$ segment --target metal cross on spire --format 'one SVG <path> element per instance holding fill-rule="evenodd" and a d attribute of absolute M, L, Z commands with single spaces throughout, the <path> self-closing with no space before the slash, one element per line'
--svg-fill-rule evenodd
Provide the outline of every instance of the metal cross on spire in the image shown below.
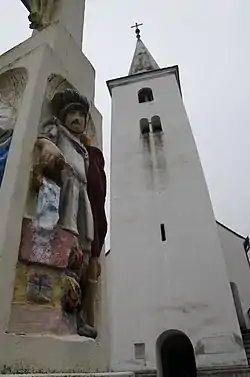
<path fill-rule="evenodd" d="M 142 23 L 138 24 L 136 21 L 135 25 L 131 26 L 131 28 L 137 28 L 135 30 L 136 36 L 139 41 L 140 38 L 140 31 L 139 26 L 141 26 L 144 24 Z"/>

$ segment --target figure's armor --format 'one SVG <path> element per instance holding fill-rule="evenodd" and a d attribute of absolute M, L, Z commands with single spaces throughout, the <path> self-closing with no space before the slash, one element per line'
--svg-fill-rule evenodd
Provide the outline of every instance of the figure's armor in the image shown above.
<path fill-rule="evenodd" d="M 39 136 L 39 138 L 46 138 L 52 142 L 58 147 L 64 158 L 65 163 L 61 171 L 61 185 L 59 212 L 59 223 L 61 227 L 73 233 L 78 237 L 81 248 L 85 251 L 91 251 L 91 244 L 94 238 L 93 218 L 87 191 L 87 174 L 89 161 L 88 160 L 88 152 L 82 143 L 76 138 L 64 127 L 59 125 L 46 123 L 41 129 Z"/>

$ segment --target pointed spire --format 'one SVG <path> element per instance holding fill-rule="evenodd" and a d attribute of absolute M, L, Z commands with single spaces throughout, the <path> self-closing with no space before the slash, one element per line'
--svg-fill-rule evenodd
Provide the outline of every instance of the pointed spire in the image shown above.
<path fill-rule="evenodd" d="M 135 25 L 130 28 L 136 28 L 135 32 L 136 34 L 137 42 L 136 47 L 133 58 L 130 68 L 129 73 L 129 75 L 132 75 L 143 72 L 155 70 L 160 68 L 146 47 L 142 41 L 140 35 L 140 31 L 139 26 L 144 25 L 136 23 Z"/>

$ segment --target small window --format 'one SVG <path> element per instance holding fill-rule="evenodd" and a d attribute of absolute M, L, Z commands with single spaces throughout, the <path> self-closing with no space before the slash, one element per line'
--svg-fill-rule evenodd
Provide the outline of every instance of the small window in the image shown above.
<path fill-rule="evenodd" d="M 142 135 L 149 134 L 150 130 L 149 126 L 149 122 L 147 118 L 142 118 L 140 121 L 140 130 Z"/>
<path fill-rule="evenodd" d="M 153 101 L 154 97 L 153 99 L 153 93 L 151 89 L 149 88 L 141 88 L 143 89 L 139 90 L 138 95 L 138 99 L 139 103 L 149 102 Z"/>
<path fill-rule="evenodd" d="M 161 239 L 163 242 L 166 241 L 166 235 L 165 226 L 162 222 L 162 224 L 160 224 L 161 234 Z"/>
<path fill-rule="evenodd" d="M 163 131 L 162 128 L 162 126 L 161 121 L 159 116 L 154 116 L 151 118 L 151 122 L 152 128 L 153 133 L 158 133 Z"/>
<path fill-rule="evenodd" d="M 141 360 L 145 359 L 145 343 L 134 343 L 134 358 L 137 359 L 141 359 Z"/>

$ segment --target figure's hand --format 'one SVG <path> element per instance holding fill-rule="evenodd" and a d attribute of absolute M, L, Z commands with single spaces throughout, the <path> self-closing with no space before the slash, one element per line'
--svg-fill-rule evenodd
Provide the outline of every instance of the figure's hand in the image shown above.
<path fill-rule="evenodd" d="M 52 169 L 54 168 L 57 161 L 63 158 L 63 157 L 59 149 L 54 143 L 49 140 L 45 139 L 40 139 L 38 142 L 38 147 L 40 147 L 40 164 L 44 167 L 48 167 L 48 168 Z"/>

